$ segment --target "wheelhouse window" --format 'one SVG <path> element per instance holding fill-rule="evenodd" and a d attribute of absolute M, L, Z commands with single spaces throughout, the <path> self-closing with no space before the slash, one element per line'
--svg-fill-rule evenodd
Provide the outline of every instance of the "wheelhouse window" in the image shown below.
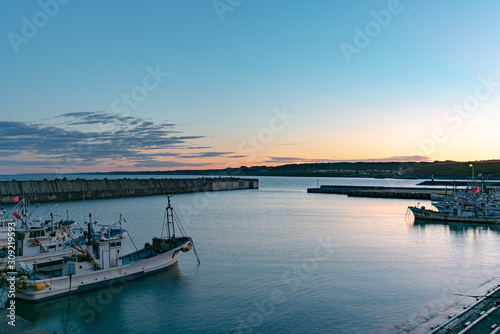
<path fill-rule="evenodd" d="M 30 232 L 29 237 L 31 238 L 45 236 L 45 231 L 43 230 L 39 231 L 34 231 Z"/>

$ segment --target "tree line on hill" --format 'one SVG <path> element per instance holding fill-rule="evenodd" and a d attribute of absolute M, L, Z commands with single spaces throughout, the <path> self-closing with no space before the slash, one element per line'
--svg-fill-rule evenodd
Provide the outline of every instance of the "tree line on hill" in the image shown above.
<path fill-rule="evenodd" d="M 459 162 L 454 161 L 414 162 L 341 162 L 319 163 L 288 164 L 277 166 L 243 166 L 236 168 L 216 169 L 138 172 L 116 172 L 113 174 L 128 174 L 177 175 L 246 176 L 286 176 L 337 177 L 384 177 L 407 178 L 470 178 L 474 172 L 475 177 L 494 178 L 500 178 L 500 160 L 484 160 L 480 161 Z"/>

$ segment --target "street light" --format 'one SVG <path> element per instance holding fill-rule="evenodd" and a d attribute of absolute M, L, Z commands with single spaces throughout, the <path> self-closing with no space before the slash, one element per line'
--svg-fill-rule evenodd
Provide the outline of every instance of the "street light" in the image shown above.
<path fill-rule="evenodd" d="M 470 166 L 468 167 L 472 167 L 472 183 L 474 180 L 474 165 L 472 163 L 468 165 Z"/>

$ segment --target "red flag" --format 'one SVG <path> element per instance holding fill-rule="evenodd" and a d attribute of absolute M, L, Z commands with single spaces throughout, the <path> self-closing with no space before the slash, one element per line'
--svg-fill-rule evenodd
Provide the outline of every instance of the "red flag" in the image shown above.
<path fill-rule="evenodd" d="M 17 197 L 14 197 L 14 202 L 16 203 L 20 201 L 19 198 L 19 196 L 15 196 Z"/>
<path fill-rule="evenodd" d="M 22 218 L 15 212 L 12 214 L 18 219 Z"/>

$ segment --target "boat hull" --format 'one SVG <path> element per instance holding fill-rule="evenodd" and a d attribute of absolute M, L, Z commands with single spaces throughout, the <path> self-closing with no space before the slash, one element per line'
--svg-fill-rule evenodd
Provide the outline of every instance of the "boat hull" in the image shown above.
<path fill-rule="evenodd" d="M 147 259 L 117 267 L 101 270 L 92 271 L 72 276 L 71 283 L 71 293 L 77 293 L 105 286 L 122 281 L 133 279 L 165 270 L 176 264 L 182 249 L 188 247 L 189 241 L 182 245 L 166 252 Z M 59 277 L 33 280 L 26 280 L 19 289 L 20 283 L 17 283 L 18 289 L 15 298 L 29 302 L 38 302 L 66 295 L 70 292 L 70 276 Z M 37 291 L 32 285 L 36 285 L 42 283 L 49 286 Z"/>
<path fill-rule="evenodd" d="M 416 219 L 420 220 L 440 222 L 469 223 L 489 224 L 498 225 L 500 217 L 498 216 L 460 216 L 452 215 L 423 208 L 409 207 L 413 214 Z"/>
<path fill-rule="evenodd" d="M 68 257 L 72 255 L 77 253 L 77 251 L 73 249 L 65 249 L 63 250 L 37 254 L 28 256 L 20 256 L 16 257 L 16 262 L 22 262 L 26 264 L 33 264 L 48 263 L 56 261 L 61 261 L 64 257 Z M 5 270 L 8 264 L 8 258 L 0 258 L 0 271 Z"/>

